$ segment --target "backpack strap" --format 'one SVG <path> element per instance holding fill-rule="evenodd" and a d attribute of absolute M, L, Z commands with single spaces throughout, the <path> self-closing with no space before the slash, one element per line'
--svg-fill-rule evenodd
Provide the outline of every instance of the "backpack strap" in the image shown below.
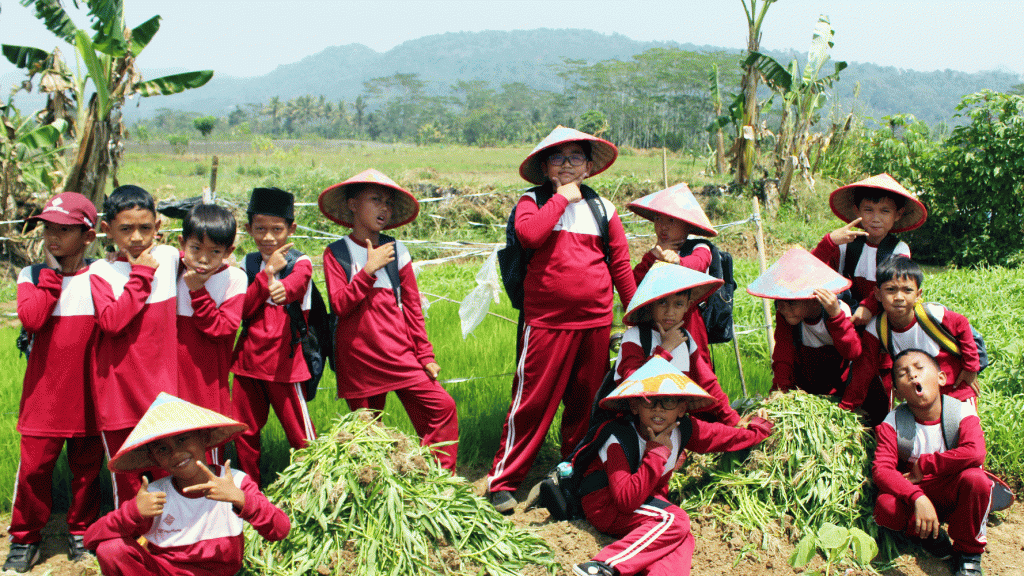
<path fill-rule="evenodd" d="M 653 327 L 641 326 L 639 332 L 640 344 L 645 358 L 650 355 L 653 348 Z"/>
<path fill-rule="evenodd" d="M 248 280 L 248 284 L 252 284 L 255 280 L 260 268 L 260 264 L 262 261 L 262 257 L 261 253 L 257 251 L 246 255 L 244 261 L 244 267 Z"/>
<path fill-rule="evenodd" d="M 942 395 L 942 431 L 947 450 L 951 450 L 959 445 L 959 429 L 961 417 L 961 410 L 962 404 L 959 400 L 947 395 Z"/>
<path fill-rule="evenodd" d="M 39 263 L 40 264 L 34 264 L 30 266 L 30 270 L 31 280 L 34 286 L 38 286 L 41 273 L 42 269 L 47 265 Z"/>
<path fill-rule="evenodd" d="M 602 200 L 592 189 L 586 186 L 580 186 L 581 192 L 584 199 L 587 203 L 596 221 L 600 235 L 602 239 L 604 258 L 606 265 L 611 265 L 611 260 L 609 242 L 610 237 L 609 232 L 609 218 Z"/>
<path fill-rule="evenodd" d="M 884 261 L 893 254 L 899 242 L 899 240 L 895 234 L 889 233 L 882 240 L 879 244 L 876 251 L 876 266 L 880 265 Z"/>
<path fill-rule="evenodd" d="M 942 350 L 958 356 L 962 355 L 957 341 L 932 312 L 933 307 L 940 305 L 933 303 L 925 304 L 918 300 L 914 310 L 917 321 L 925 331 L 939 346 Z"/>
<path fill-rule="evenodd" d="M 340 239 L 328 245 L 329 250 L 336 260 L 341 266 L 347 280 L 351 281 L 352 273 L 352 264 L 350 252 L 344 239 Z M 397 250 L 396 251 L 396 257 L 385 266 L 385 271 L 388 277 L 391 282 L 397 306 L 401 311 L 403 308 L 401 298 L 401 285 L 398 267 Z M 384 234 L 379 234 L 379 246 L 390 242 L 395 242 L 395 239 Z"/>
<path fill-rule="evenodd" d="M 876 316 L 874 320 L 877 334 L 882 345 L 891 358 L 895 358 L 896 355 L 892 341 L 892 332 L 890 323 L 888 321 L 887 314 L 884 312 Z"/>
<path fill-rule="evenodd" d="M 914 417 L 907 404 L 903 403 L 898 406 L 894 411 L 895 421 L 895 426 L 897 437 L 897 447 L 898 457 L 900 461 L 907 461 L 912 451 L 916 434 L 916 422 Z"/>
<path fill-rule="evenodd" d="M 842 275 L 850 280 L 854 277 L 856 266 L 860 259 L 866 240 L 864 236 L 859 236 L 847 244 Z"/>

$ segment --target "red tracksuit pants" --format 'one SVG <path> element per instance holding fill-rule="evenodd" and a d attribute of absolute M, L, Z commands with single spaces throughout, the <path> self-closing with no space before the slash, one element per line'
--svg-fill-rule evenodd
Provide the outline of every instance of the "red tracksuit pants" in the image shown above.
<path fill-rule="evenodd" d="M 66 442 L 69 468 L 71 472 L 71 500 L 67 516 L 68 532 L 74 535 L 84 534 L 87 527 L 98 518 L 100 510 L 99 480 L 104 454 L 100 436 L 72 437 L 44 437 L 22 436 L 20 443 L 21 458 L 17 472 L 14 489 L 11 523 L 8 531 L 14 543 L 27 544 L 40 542 L 42 530 L 49 518 L 52 507 L 52 489 L 54 468 Z"/>
<path fill-rule="evenodd" d="M 238 466 L 259 485 L 261 477 L 260 470 L 261 432 L 266 423 L 272 406 L 292 448 L 300 449 L 316 437 L 315 429 L 309 415 L 302 391 L 302 383 L 286 384 L 253 379 L 235 374 L 232 392 L 232 403 L 236 418 L 249 426 L 248 430 L 235 439 L 235 445 L 238 458 Z"/>
<path fill-rule="evenodd" d="M 459 434 L 457 409 L 455 402 L 448 392 L 436 380 L 429 380 L 394 391 L 405 409 L 417 433 L 420 437 L 422 447 L 444 442 L 455 442 L 442 447 L 432 448 L 432 453 L 442 467 L 455 473 L 456 468 Z M 387 392 L 370 397 L 345 399 L 352 412 L 363 407 L 380 412 L 385 408 Z"/>
<path fill-rule="evenodd" d="M 940 521 L 948 522 L 948 533 L 953 542 L 954 551 L 969 554 L 983 554 L 986 544 L 986 524 L 991 502 L 992 481 L 981 468 L 969 468 L 957 475 L 923 481 L 920 486 L 935 508 Z M 914 505 L 887 493 L 883 493 L 878 496 L 874 510 L 875 522 L 881 526 L 914 535 Z"/>
<path fill-rule="evenodd" d="M 609 348 L 610 326 L 578 330 L 557 330 L 527 326 L 522 337 L 522 351 L 513 381 L 511 402 L 503 428 L 502 436 L 488 479 L 488 492 L 515 491 L 526 476 L 543 444 L 560 402 L 564 404 L 561 425 L 561 453 L 563 458 L 568 456 L 587 432 L 593 399 L 609 366 Z"/>
<path fill-rule="evenodd" d="M 96 553 L 98 563 L 104 576 L 135 576 L 145 574 L 155 576 L 178 576 L 191 572 L 185 567 L 169 563 L 165 557 L 153 555 L 135 540 L 127 538 L 105 540 L 98 545 Z"/>
<path fill-rule="evenodd" d="M 120 472 L 111 472 L 113 491 L 114 509 L 119 508 L 121 503 L 135 498 L 141 486 L 141 474 L 137 472 L 124 473 Z M 108 461 L 114 457 L 134 428 L 126 428 L 115 430 L 105 430 L 101 432 L 103 447 Z M 167 472 L 156 470 L 157 477 L 165 476 Z"/>
<path fill-rule="evenodd" d="M 607 546 L 598 553 L 593 560 L 602 561 L 617 569 L 621 576 L 629 576 L 646 571 L 647 576 L 688 576 L 690 572 L 695 540 L 690 530 L 690 520 L 683 510 L 659 498 L 650 498 L 629 516 L 623 516 L 612 525 L 616 528 L 612 535 L 624 535 L 621 539 Z"/>

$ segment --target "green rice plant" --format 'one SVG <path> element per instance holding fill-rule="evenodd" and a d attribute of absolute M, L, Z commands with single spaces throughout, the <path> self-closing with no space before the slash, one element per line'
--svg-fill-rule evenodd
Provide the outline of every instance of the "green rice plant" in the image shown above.
<path fill-rule="evenodd" d="M 514 575 L 527 565 L 543 565 L 553 574 L 558 566 L 546 541 L 515 526 L 475 493 L 470 485 L 439 467 L 425 449 L 416 446 L 407 436 L 379 424 L 369 412 L 361 411 L 337 418 L 330 429 L 308 447 L 294 453 L 292 462 L 266 491 L 267 497 L 281 507 L 293 522 L 289 535 L 283 541 L 267 543 L 250 528 L 246 529 L 245 574 L 287 575 L 312 573 L 389 574 L 399 575 L 464 574 Z"/>
<path fill-rule="evenodd" d="M 709 509 L 719 519 L 748 530 L 764 530 L 766 526 L 791 522 L 799 533 L 818 530 L 825 522 L 859 528 L 874 536 L 878 530 L 871 517 L 873 498 L 869 485 L 873 438 L 861 425 L 857 416 L 827 399 L 801 392 L 774 394 L 759 405 L 767 409 L 774 426 L 773 434 L 747 454 L 730 453 L 711 459 L 703 475 L 678 475 L 673 478 L 672 488 L 681 498 L 683 508 L 690 510 Z"/>

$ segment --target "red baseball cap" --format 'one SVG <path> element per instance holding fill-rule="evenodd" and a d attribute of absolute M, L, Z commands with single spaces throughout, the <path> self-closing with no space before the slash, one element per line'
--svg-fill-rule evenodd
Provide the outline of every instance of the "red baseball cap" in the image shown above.
<path fill-rule="evenodd" d="M 42 220 L 65 225 L 84 225 L 90 228 L 94 228 L 98 217 L 96 207 L 83 195 L 76 192 L 64 192 L 54 196 L 48 201 L 40 214 L 30 217 L 29 220 Z"/>

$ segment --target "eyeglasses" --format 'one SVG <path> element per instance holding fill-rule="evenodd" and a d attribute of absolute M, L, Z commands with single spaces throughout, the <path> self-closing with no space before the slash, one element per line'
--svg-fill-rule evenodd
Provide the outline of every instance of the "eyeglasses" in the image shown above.
<path fill-rule="evenodd" d="M 672 410 L 676 408 L 681 401 L 679 398 L 673 397 L 658 397 L 650 399 L 646 398 L 641 398 L 640 401 L 641 406 L 647 409 L 653 409 L 656 405 L 660 405 L 664 410 Z"/>
<path fill-rule="evenodd" d="M 549 165 L 556 166 L 562 166 L 567 159 L 572 166 L 581 166 L 588 160 L 584 154 L 575 153 L 569 155 L 555 154 L 548 157 L 546 161 Z"/>

